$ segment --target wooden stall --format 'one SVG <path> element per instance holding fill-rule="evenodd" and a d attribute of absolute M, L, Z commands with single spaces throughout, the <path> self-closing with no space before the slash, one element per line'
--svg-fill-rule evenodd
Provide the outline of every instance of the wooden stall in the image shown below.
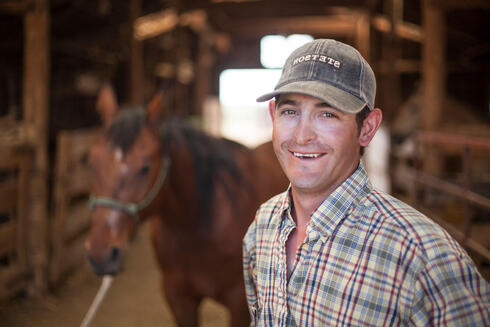
<path fill-rule="evenodd" d="M 10 145 L 0 144 L 0 197 L 0 299 L 8 299 L 30 286 L 30 276 L 33 268 L 28 257 L 29 221 L 28 208 L 32 153 L 27 146 Z"/>
<path fill-rule="evenodd" d="M 54 215 L 51 228 L 51 237 L 50 280 L 51 284 L 57 284 L 65 274 L 81 264 L 85 257 L 83 244 L 87 236 L 90 225 L 90 211 L 88 205 L 91 178 L 87 160 L 90 148 L 94 143 L 99 133 L 99 129 L 83 129 L 85 130 L 63 131 L 58 136 L 54 189 Z"/>
<path fill-rule="evenodd" d="M 2 208 L 10 212 L 7 218 L 8 223 L 2 233 L 2 244 L 9 244 L 16 247 L 6 247 L 4 254 L 8 254 L 8 262 L 15 262 L 9 272 L 11 280 L 18 279 L 24 281 L 15 287 L 6 289 L 0 297 L 12 295 L 16 291 L 27 291 L 31 294 L 40 295 L 46 291 L 47 247 L 47 207 L 48 191 L 47 187 L 49 167 L 47 156 L 47 123 L 49 111 L 49 28 L 50 20 L 48 0 L 36 0 L 34 1 L 7 1 L 0 4 L 0 10 L 23 18 L 23 31 L 22 94 L 21 98 L 22 120 L 7 117 L 2 122 L 3 128 L 0 142 L 2 146 L 2 163 L 8 172 L 5 176 L 9 176 L 3 190 L 5 195 L 12 191 L 7 198 L 1 197 L 8 205 Z M 30 150 L 28 154 L 21 154 L 27 146 Z M 25 186 L 28 178 L 29 187 Z"/>

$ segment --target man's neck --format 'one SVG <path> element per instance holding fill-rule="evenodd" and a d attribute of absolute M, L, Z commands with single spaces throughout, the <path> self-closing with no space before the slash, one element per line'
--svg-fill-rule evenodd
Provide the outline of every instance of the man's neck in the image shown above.
<path fill-rule="evenodd" d="M 299 226 L 306 227 L 310 219 L 312 214 L 319 206 L 325 199 L 329 195 L 321 194 L 311 194 L 300 192 L 295 191 L 293 187 L 292 191 L 293 211 L 293 217 L 298 227 Z"/>
<path fill-rule="evenodd" d="M 293 210 L 292 214 L 295 221 L 298 226 L 306 226 L 308 223 L 313 213 L 327 197 L 331 195 L 339 186 L 355 172 L 358 167 L 358 164 L 349 175 L 336 184 L 325 190 L 321 192 L 302 189 L 296 187 L 292 185 L 291 191 L 293 206 Z"/>

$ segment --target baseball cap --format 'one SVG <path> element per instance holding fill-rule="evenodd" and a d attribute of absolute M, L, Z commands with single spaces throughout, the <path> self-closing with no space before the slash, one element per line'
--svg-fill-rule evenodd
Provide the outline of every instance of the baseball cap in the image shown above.
<path fill-rule="evenodd" d="M 265 101 L 283 93 L 296 93 L 308 95 L 321 99 L 333 107 L 348 113 L 358 113 L 366 106 L 373 110 L 376 90 L 376 82 L 374 74 L 368 63 L 354 47 L 332 39 L 317 39 L 298 48 L 289 56 L 283 68 L 281 76 L 273 92 L 268 93 L 257 98 L 257 102 Z"/>

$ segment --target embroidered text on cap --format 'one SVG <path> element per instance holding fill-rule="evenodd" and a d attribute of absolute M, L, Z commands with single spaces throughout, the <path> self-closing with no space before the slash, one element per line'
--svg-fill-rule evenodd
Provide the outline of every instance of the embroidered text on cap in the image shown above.
<path fill-rule="evenodd" d="M 328 57 L 324 55 L 312 54 L 307 54 L 309 55 L 305 55 L 295 58 L 293 61 L 292 65 L 295 65 L 302 62 L 307 61 L 318 61 L 326 63 L 332 65 L 336 68 L 339 68 L 341 64 L 340 61 L 333 59 L 335 58 Z"/>

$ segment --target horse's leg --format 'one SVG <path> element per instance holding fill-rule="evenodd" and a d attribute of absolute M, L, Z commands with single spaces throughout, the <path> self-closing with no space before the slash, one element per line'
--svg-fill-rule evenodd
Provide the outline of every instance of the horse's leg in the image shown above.
<path fill-rule="evenodd" d="M 201 300 L 190 291 L 181 267 L 175 265 L 175 256 L 179 255 L 178 251 L 167 250 L 170 249 L 176 249 L 176 237 L 163 226 L 161 218 L 157 216 L 152 220 L 152 239 L 156 258 L 163 273 L 163 277 L 162 290 L 177 323 L 179 327 L 198 327 L 198 306 Z"/>
<path fill-rule="evenodd" d="M 235 327 L 245 327 L 250 325 L 250 316 L 247 305 L 243 283 L 242 283 L 240 279 L 240 283 L 231 289 L 229 289 L 223 298 L 223 302 L 226 307 L 230 310 L 230 314 L 231 318 L 230 326 Z"/>
<path fill-rule="evenodd" d="M 202 299 L 194 294 L 192 292 L 182 279 L 181 275 L 177 273 L 164 275 L 163 290 L 170 308 L 179 327 L 198 327 L 198 307 Z"/>

